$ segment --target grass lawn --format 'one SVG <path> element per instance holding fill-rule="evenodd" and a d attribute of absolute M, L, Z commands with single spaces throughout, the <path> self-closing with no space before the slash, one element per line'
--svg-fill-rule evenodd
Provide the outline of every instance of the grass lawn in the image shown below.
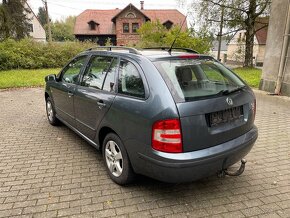
<path fill-rule="evenodd" d="M 61 70 L 59 69 L 38 69 L 36 70 L 16 70 L 4 71 L 0 71 L 0 89 L 7 88 L 25 87 L 42 86 L 44 85 L 44 77 L 47 75 L 52 74 L 56 74 Z M 235 72 L 251 86 L 251 87 L 258 88 L 261 76 L 261 71 L 260 69 L 250 68 L 237 68 L 233 70 Z"/>
<path fill-rule="evenodd" d="M 0 89 L 7 88 L 25 87 L 42 86 L 45 84 L 44 77 L 47 75 L 52 74 L 56 74 L 61 70 L 59 69 L 39 69 L 35 70 L 18 70 L 0 71 Z"/>
<path fill-rule="evenodd" d="M 232 70 L 242 78 L 242 79 L 248 83 L 248 85 L 254 88 L 258 88 L 259 87 L 259 83 L 261 78 L 262 71 L 261 69 L 251 68 L 237 68 Z"/>

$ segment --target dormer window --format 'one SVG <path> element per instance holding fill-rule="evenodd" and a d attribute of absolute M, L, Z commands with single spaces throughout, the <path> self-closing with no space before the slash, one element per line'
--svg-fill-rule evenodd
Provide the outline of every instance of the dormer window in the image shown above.
<path fill-rule="evenodd" d="M 96 26 L 100 25 L 99 24 L 92 20 L 88 22 L 88 24 L 90 28 L 90 30 L 96 30 Z"/>
<path fill-rule="evenodd" d="M 174 23 L 169 20 L 168 20 L 162 24 L 164 25 L 162 26 L 165 26 L 167 30 L 171 29 L 171 28 L 173 24 Z"/>

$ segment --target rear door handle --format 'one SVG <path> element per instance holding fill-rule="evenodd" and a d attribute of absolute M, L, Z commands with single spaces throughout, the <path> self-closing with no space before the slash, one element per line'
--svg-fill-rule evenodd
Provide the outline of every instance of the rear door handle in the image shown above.
<path fill-rule="evenodd" d="M 106 106 L 106 105 L 103 100 L 99 100 L 97 103 L 97 104 L 99 108 L 100 109 L 101 109 Z"/>

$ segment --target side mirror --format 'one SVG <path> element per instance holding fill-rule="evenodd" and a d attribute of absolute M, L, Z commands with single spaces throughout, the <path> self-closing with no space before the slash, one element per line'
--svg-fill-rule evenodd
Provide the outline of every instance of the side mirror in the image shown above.
<path fill-rule="evenodd" d="M 52 74 L 45 77 L 45 82 L 52 81 L 56 81 L 56 75 L 54 74 Z"/>

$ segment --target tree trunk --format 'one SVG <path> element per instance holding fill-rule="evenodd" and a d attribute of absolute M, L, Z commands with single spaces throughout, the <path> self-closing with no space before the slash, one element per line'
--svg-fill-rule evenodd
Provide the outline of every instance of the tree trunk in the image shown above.
<path fill-rule="evenodd" d="M 254 28 L 255 20 L 256 6 L 257 8 L 256 0 L 249 0 L 249 9 L 247 13 L 247 19 L 245 20 L 246 30 L 245 52 L 245 57 L 244 66 L 247 67 L 253 67 L 253 52 L 254 42 L 255 30 Z"/>
<path fill-rule="evenodd" d="M 254 25 L 248 25 L 246 29 L 246 33 L 245 50 L 245 55 L 244 66 L 247 67 L 253 67 L 253 56 L 254 38 Z"/>

